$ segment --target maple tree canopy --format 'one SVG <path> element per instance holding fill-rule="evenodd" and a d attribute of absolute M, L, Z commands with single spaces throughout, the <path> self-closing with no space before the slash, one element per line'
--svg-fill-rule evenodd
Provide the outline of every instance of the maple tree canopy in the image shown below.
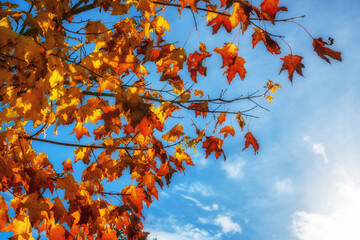
<path fill-rule="evenodd" d="M 280 41 L 284 37 L 266 31 L 266 25 L 276 30 L 278 22 L 295 23 L 296 18 L 278 19 L 279 12 L 288 11 L 278 0 L 264 0 L 258 6 L 244 0 L 222 0 L 218 1 L 182 0 L 167 1 L 159 0 L 26 0 L 19 5 L 0 1 L 0 98 L 1 102 L 0 115 L 0 189 L 13 197 L 9 200 L 0 195 L 0 230 L 14 233 L 12 239 L 33 239 L 33 232 L 45 234 L 50 239 L 116 239 L 116 229 L 123 230 L 129 239 L 144 239 L 142 209 L 158 197 L 158 188 L 170 184 L 173 173 L 184 171 L 186 165 L 194 165 L 188 151 L 198 146 L 204 150 L 206 155 L 225 156 L 222 140 L 230 135 L 241 134 L 245 137 L 244 150 L 251 145 L 256 154 L 260 147 L 252 132 L 243 129 L 253 117 L 248 109 L 234 109 L 227 104 L 243 101 L 254 103 L 256 107 L 261 106 L 254 100 L 265 97 L 269 102 L 280 85 L 268 80 L 263 92 L 227 99 L 223 91 L 219 97 L 206 94 L 206 89 L 196 89 L 197 83 L 207 75 L 208 62 L 215 57 L 222 58 L 222 65 L 212 66 L 224 72 L 223 84 L 229 85 L 234 81 L 245 80 L 247 71 L 244 65 L 247 60 L 239 55 L 239 46 L 232 42 L 228 33 L 235 32 L 239 38 L 248 33 L 251 38 L 253 47 L 265 46 L 269 53 L 284 61 L 279 71 L 287 71 L 288 79 L 293 82 L 295 72 L 302 76 L 303 58 L 292 52 L 289 43 Z M 227 40 L 214 49 L 206 48 L 206 41 L 198 42 L 198 50 L 190 52 L 186 47 L 186 42 L 170 43 L 166 37 L 173 31 L 182 31 L 171 27 L 171 20 L 180 18 L 185 12 L 192 13 L 195 29 L 201 24 L 214 34 L 223 36 Z M 315 52 L 328 63 L 330 58 L 341 61 L 341 54 L 326 47 L 333 44 L 332 38 L 327 42 L 309 35 Z M 109 191 L 103 186 L 106 181 L 115 183 L 126 172 L 130 172 L 133 182 L 117 192 Z M 70 158 L 61 160 L 61 166 L 43 152 L 49 144 L 59 150 L 71 149 Z M 84 20 L 93 14 L 116 16 L 119 21 L 113 24 L 93 19 Z M 81 179 L 72 174 L 79 168 L 83 169 Z M 170 11 L 174 14 L 166 20 L 164 13 Z M 215 80 L 208 77 L 207 81 Z"/>

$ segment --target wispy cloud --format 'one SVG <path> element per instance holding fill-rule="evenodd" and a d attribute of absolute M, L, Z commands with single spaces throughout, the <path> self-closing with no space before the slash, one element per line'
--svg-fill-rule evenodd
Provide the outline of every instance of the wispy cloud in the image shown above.
<path fill-rule="evenodd" d="M 324 163 L 328 163 L 328 157 L 327 157 L 325 148 L 323 144 L 324 143 L 319 143 L 313 142 L 309 136 L 306 136 L 302 139 L 306 142 L 309 142 L 312 148 L 312 151 L 316 154 L 322 156 Z"/>
<path fill-rule="evenodd" d="M 182 197 L 191 201 L 195 203 L 196 205 L 197 206 L 204 210 L 209 211 L 215 211 L 219 209 L 219 208 L 218 204 L 212 204 L 211 206 L 205 205 L 204 205 L 198 200 L 192 197 L 181 194 Z"/>
<path fill-rule="evenodd" d="M 243 178 L 244 176 L 243 167 L 244 169 L 245 163 L 242 159 L 236 159 L 236 160 L 232 162 L 228 161 L 223 164 L 221 168 L 224 170 L 229 178 L 236 179 L 238 180 Z"/>
<path fill-rule="evenodd" d="M 173 216 L 169 216 L 169 219 L 159 219 L 157 218 L 153 220 L 154 225 L 144 231 L 150 231 L 149 239 L 157 238 L 159 240 L 186 240 L 190 239 L 195 240 L 220 240 L 218 232 L 209 231 L 196 226 L 192 224 L 184 224 L 175 217 Z"/>
<path fill-rule="evenodd" d="M 195 195 L 199 194 L 204 197 L 207 197 L 215 195 L 215 191 L 213 189 L 210 185 L 206 185 L 200 182 L 193 182 L 188 186 L 184 184 L 179 184 L 174 187 L 174 190 L 178 192 L 185 192 L 188 194 L 195 194 Z"/>
<path fill-rule="evenodd" d="M 288 194 L 292 193 L 294 189 L 292 180 L 288 178 L 281 180 L 275 182 L 274 187 L 274 188 L 278 194 Z"/>
<path fill-rule="evenodd" d="M 211 196 L 215 194 L 215 193 L 211 186 L 207 185 L 205 185 L 199 182 L 194 182 L 196 183 L 193 183 L 189 186 L 188 191 L 190 193 L 198 193 L 205 197 Z"/>
<path fill-rule="evenodd" d="M 231 217 L 227 215 L 223 215 L 219 214 L 215 218 L 209 219 L 211 218 L 198 218 L 198 221 L 203 224 L 211 224 L 220 227 L 221 229 L 222 234 L 229 234 L 242 233 L 242 229 L 240 225 L 237 223 L 233 221 Z"/>

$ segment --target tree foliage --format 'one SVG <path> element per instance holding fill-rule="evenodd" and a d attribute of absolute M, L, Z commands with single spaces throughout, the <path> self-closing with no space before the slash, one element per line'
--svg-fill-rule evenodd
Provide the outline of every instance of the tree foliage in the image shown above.
<path fill-rule="evenodd" d="M 215 36 L 231 36 L 226 33 L 251 34 L 253 48 L 263 44 L 270 54 L 277 55 L 284 62 L 279 71 L 287 70 L 289 80 L 293 81 L 295 72 L 302 77 L 302 57 L 294 54 L 287 42 L 276 42 L 284 37 L 267 32 L 266 26 L 273 26 L 276 31 L 279 22 L 293 22 L 297 18 L 277 19 L 279 12 L 288 10 L 279 4 L 279 0 L 264 0 L 258 5 L 242 0 L 199 1 L 195 0 L 154 1 L 150 0 L 26 0 L 19 5 L 7 2 L 0 2 L 0 98 L 1 102 L 0 163 L 0 191 L 10 193 L 13 199 L 6 199 L 0 195 L 0 231 L 14 232 L 12 239 L 33 239 L 33 231 L 44 234 L 51 239 L 117 239 L 117 229 L 126 234 L 129 239 L 145 239 L 147 234 L 143 232 L 142 211 L 144 204 L 148 207 L 158 196 L 158 188 L 170 184 L 173 173 L 184 171 L 186 165 L 193 165 L 189 150 L 201 146 L 208 157 L 214 153 L 215 157 L 225 156 L 222 139 L 242 133 L 245 139 L 245 149 L 251 146 L 256 154 L 260 146 L 249 128 L 243 133 L 244 127 L 255 117 L 250 112 L 254 107 L 239 109 L 230 103 L 247 102 L 262 107 L 256 100 L 265 97 L 269 102 L 280 85 L 268 80 L 263 93 L 258 92 L 229 99 L 222 91 L 219 97 L 208 95 L 205 89 L 196 89 L 197 82 L 207 75 L 208 62 L 215 57 L 221 57 L 222 65 L 210 67 L 222 69 L 226 79 L 222 84 L 230 84 L 237 79 L 244 80 L 246 76 L 245 59 L 239 55 L 239 46 L 229 40 L 213 49 L 208 49 L 205 42 L 199 42 L 198 50 L 191 52 L 185 48 L 185 43 L 171 43 L 166 39 L 169 33 L 183 29 L 171 29 L 170 21 L 182 16 L 185 11 L 192 13 L 196 30 L 199 24 L 207 25 Z M 331 58 L 341 61 L 341 54 L 326 47 L 334 42 L 330 39 L 326 42 L 309 34 L 313 42 L 314 51 L 329 63 Z M 73 151 L 68 159 L 63 159 L 60 166 L 43 152 L 47 145 L 55 145 L 61 152 L 65 145 Z M 105 182 L 115 182 L 122 177 L 127 170 L 134 182 L 115 192 L 105 190 Z M 117 16 L 118 21 L 111 25 L 95 19 L 84 20 L 86 13 Z M 281 57 L 281 44 L 290 53 Z M 75 175 L 76 169 L 84 169 L 81 178 Z M 165 19 L 167 11 L 172 11 L 173 15 Z M 232 120 L 238 123 L 229 125 Z"/>

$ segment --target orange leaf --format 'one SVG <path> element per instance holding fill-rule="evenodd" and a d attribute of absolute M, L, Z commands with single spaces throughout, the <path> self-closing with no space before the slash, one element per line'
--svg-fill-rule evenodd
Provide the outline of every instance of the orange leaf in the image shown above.
<path fill-rule="evenodd" d="M 264 44 L 269 52 L 273 54 L 280 54 L 280 48 L 277 42 L 270 38 L 269 34 L 262 30 L 258 28 L 254 28 L 255 31 L 251 38 L 253 38 L 252 43 L 253 48 L 256 46 L 259 41 L 263 41 Z"/>
<path fill-rule="evenodd" d="M 177 137 L 179 139 L 184 133 L 183 134 L 184 128 L 184 127 L 179 124 L 178 124 L 172 128 L 168 133 L 162 136 L 163 139 L 168 141 L 169 142 L 175 142 Z"/>
<path fill-rule="evenodd" d="M 219 14 L 206 25 L 208 26 L 213 25 L 213 34 L 216 34 L 222 25 L 223 25 L 227 32 L 230 33 L 232 29 L 232 27 L 231 22 L 229 17 L 224 15 Z M 225 12 L 224 12 L 225 14 L 227 13 Z"/>
<path fill-rule="evenodd" d="M 202 115 L 204 119 L 206 116 L 208 111 L 209 111 L 208 107 L 208 103 L 206 102 L 202 102 L 200 103 L 191 103 L 188 108 L 189 109 L 191 109 L 195 110 L 195 117 L 199 116 L 197 115 Z"/>
<path fill-rule="evenodd" d="M 61 225 L 52 225 L 50 230 L 49 233 L 50 239 L 55 240 L 61 240 L 66 239 L 65 232 L 66 234 L 66 229 Z"/>
<path fill-rule="evenodd" d="M 66 174 L 68 171 L 73 172 L 72 163 L 71 164 L 71 159 L 67 159 L 62 163 L 64 171 Z"/>
<path fill-rule="evenodd" d="M 342 61 L 341 54 L 340 52 L 334 51 L 324 46 L 326 45 L 330 45 L 332 44 L 328 44 L 321 39 L 323 38 L 317 38 L 319 39 L 314 39 L 313 42 L 314 51 L 323 59 L 329 63 L 330 63 L 330 59 L 325 56 L 326 55 L 330 57 L 339 61 Z"/>
<path fill-rule="evenodd" d="M 232 43 L 225 43 L 225 46 L 222 48 L 217 47 L 214 51 L 221 55 L 223 60 L 223 64 L 221 68 L 228 67 L 228 68 L 224 73 L 224 74 L 228 73 L 227 78 L 229 85 L 234 77 L 235 77 L 236 73 L 239 74 L 239 75 L 242 80 L 245 78 L 245 74 L 247 73 L 243 65 L 247 62 L 242 58 L 237 55 L 238 48 Z"/>
<path fill-rule="evenodd" d="M 222 148 L 223 140 L 220 139 L 213 136 L 210 137 L 206 137 L 206 141 L 203 142 L 203 144 L 204 145 L 201 147 L 206 149 L 206 158 L 213 152 L 215 153 L 215 157 L 218 158 L 222 153 L 224 157 L 225 160 L 226 158 L 224 152 Z"/>
<path fill-rule="evenodd" d="M 209 52 L 206 51 L 206 47 L 203 43 L 202 45 L 201 43 L 200 48 L 201 53 L 200 53 L 196 51 L 193 53 L 189 54 L 188 58 L 187 59 L 188 71 L 189 71 L 191 75 L 191 78 L 196 84 L 197 80 L 197 72 L 204 76 L 206 76 L 206 72 L 207 68 L 202 66 L 202 63 L 204 59 L 211 56 Z"/>
<path fill-rule="evenodd" d="M 288 55 L 283 58 L 280 59 L 284 61 L 284 62 L 280 71 L 280 73 L 284 70 L 288 70 L 289 77 L 288 75 L 288 77 L 291 82 L 292 82 L 294 70 L 295 71 L 300 75 L 303 76 L 302 69 L 303 68 L 305 67 L 301 62 L 303 58 L 301 56 L 295 55 L 290 55 L 292 54 Z"/>
<path fill-rule="evenodd" d="M 242 149 L 244 150 L 249 147 L 250 143 L 254 149 L 255 154 L 258 153 L 259 145 L 257 141 L 254 136 L 253 136 L 251 132 L 248 132 L 244 137 L 246 138 L 245 147 Z"/>
<path fill-rule="evenodd" d="M 236 116 L 237 122 L 238 120 L 239 125 L 241 128 L 242 131 L 245 125 L 245 122 L 242 116 L 241 117 L 241 112 L 238 112 Z"/>
<path fill-rule="evenodd" d="M 76 132 L 76 137 L 79 141 L 81 139 L 83 135 L 89 136 L 90 137 L 89 133 L 87 129 L 87 128 L 84 127 L 82 122 L 77 122 L 77 123 L 72 133 L 70 134 L 72 134 Z"/>
<path fill-rule="evenodd" d="M 282 11 L 287 11 L 287 8 L 285 7 L 278 7 L 279 1 L 280 0 L 264 0 L 261 4 L 260 6 L 261 10 L 262 13 L 265 18 L 266 19 L 270 21 L 274 24 L 274 22 L 277 12 Z"/>
<path fill-rule="evenodd" d="M 250 13 L 253 9 L 253 6 L 247 1 L 240 1 L 234 3 L 234 9 L 232 14 L 229 19 L 231 23 L 231 25 L 233 29 L 237 27 L 240 22 L 242 23 L 242 31 L 244 34 L 249 24 L 250 26 Z M 227 2 L 227 7 L 229 3 L 233 1 L 234 0 L 229 1 L 229 0 Z"/>
<path fill-rule="evenodd" d="M 226 117 L 226 113 L 221 113 L 218 117 L 218 123 L 221 124 L 225 121 Z"/>
<path fill-rule="evenodd" d="M 226 126 L 222 128 L 220 132 L 220 133 L 224 133 L 224 135 L 225 138 L 229 135 L 227 134 L 231 134 L 233 137 L 235 134 L 235 132 L 233 127 L 231 126 Z"/>

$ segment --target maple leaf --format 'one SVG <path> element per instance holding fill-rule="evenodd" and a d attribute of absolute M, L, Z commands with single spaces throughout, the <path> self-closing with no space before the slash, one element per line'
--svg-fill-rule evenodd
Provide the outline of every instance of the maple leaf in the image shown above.
<path fill-rule="evenodd" d="M 247 62 L 242 58 L 237 55 L 238 48 L 232 43 L 226 43 L 224 47 L 222 48 L 217 47 L 217 48 L 213 50 L 218 53 L 222 56 L 223 62 L 223 64 L 221 68 L 228 67 L 224 74 L 228 73 L 227 78 L 229 85 L 237 73 L 243 81 L 244 77 L 245 79 L 245 74 L 247 73 L 243 65 Z"/>
<path fill-rule="evenodd" d="M 179 139 L 183 134 L 184 136 L 183 130 L 184 132 L 184 127 L 179 124 L 177 124 L 166 134 L 162 136 L 163 139 L 168 141 L 169 142 L 175 142 L 177 137 Z"/>
<path fill-rule="evenodd" d="M 218 117 L 218 123 L 221 124 L 225 121 L 226 117 L 226 113 L 221 113 Z"/>
<path fill-rule="evenodd" d="M 203 144 L 202 148 L 205 148 L 206 155 L 206 159 L 213 151 L 215 154 L 216 160 L 222 153 L 223 155 L 225 160 L 226 159 L 225 154 L 222 148 L 223 142 L 224 141 L 220 139 L 213 136 L 209 136 L 211 137 L 206 137 L 206 141 L 203 142 Z"/>
<path fill-rule="evenodd" d="M 247 132 L 245 136 L 244 137 L 246 138 L 245 147 L 242 149 L 244 150 L 249 147 L 250 143 L 251 144 L 254 150 L 255 154 L 258 153 L 259 147 L 259 145 L 257 141 L 254 137 L 251 132 Z"/>
<path fill-rule="evenodd" d="M 252 43 L 253 48 L 256 46 L 259 41 L 263 41 L 264 44 L 269 52 L 273 54 L 280 54 L 280 48 L 276 41 L 273 40 L 269 35 L 269 34 L 261 29 L 257 28 L 254 28 L 255 31 L 251 38 L 253 38 Z"/>
<path fill-rule="evenodd" d="M 196 51 L 193 53 L 189 54 L 189 55 L 187 59 L 188 71 L 190 72 L 191 78 L 196 84 L 197 81 L 197 72 L 204 76 L 206 76 L 206 72 L 207 68 L 202 66 L 202 63 L 206 58 L 212 56 L 206 51 L 206 47 L 204 44 L 200 44 L 200 49 L 201 53 L 200 53 Z"/>
<path fill-rule="evenodd" d="M 303 58 L 301 56 L 289 54 L 283 58 L 280 59 L 284 61 L 284 62 L 280 71 L 280 73 L 284 70 L 288 70 L 289 77 L 288 75 L 288 77 L 291 82 L 292 82 L 294 70 L 295 71 L 300 75 L 303 76 L 302 69 L 302 68 L 306 68 L 305 67 L 301 62 Z"/>
<path fill-rule="evenodd" d="M 241 22 L 242 24 L 242 33 L 244 33 L 249 25 L 250 25 L 250 13 L 253 9 L 252 5 L 247 1 L 242 1 L 238 2 L 235 2 L 234 5 L 234 9 L 232 14 L 229 19 L 230 20 L 232 29 L 236 28 L 239 23 Z M 228 0 L 227 3 L 228 4 L 233 0 Z"/>
<path fill-rule="evenodd" d="M 240 115 L 242 115 L 241 112 L 239 112 L 236 114 L 236 118 L 238 122 L 241 129 L 242 131 L 244 129 L 245 123 L 245 122 L 242 116 Z"/>
<path fill-rule="evenodd" d="M 186 6 L 188 4 L 190 5 L 190 9 L 195 12 L 197 13 L 198 12 L 197 9 L 197 5 L 196 7 L 197 3 L 201 0 L 179 0 L 181 6 L 181 10 L 183 10 Z"/>
<path fill-rule="evenodd" d="M 233 127 L 231 126 L 226 126 L 222 128 L 220 132 L 220 133 L 224 133 L 224 138 L 225 138 L 229 135 L 227 134 L 231 134 L 233 137 L 235 134 L 235 132 Z"/>
<path fill-rule="evenodd" d="M 216 34 L 220 28 L 221 26 L 225 26 L 224 27 L 228 33 L 230 33 L 232 29 L 232 27 L 231 22 L 229 17 L 224 15 L 218 14 L 216 17 L 209 22 L 208 22 L 207 26 L 209 26 L 213 25 L 213 34 Z M 229 14 L 225 12 L 224 12 L 224 14 Z"/>
<path fill-rule="evenodd" d="M 66 217 L 67 215 L 67 211 L 62 202 L 59 198 L 60 197 L 56 197 L 52 200 L 54 200 L 54 204 L 51 208 L 50 211 L 53 212 L 55 220 L 55 222 L 57 222 L 61 219 Z"/>
<path fill-rule="evenodd" d="M 63 167 L 65 173 L 69 171 L 72 172 L 73 172 L 72 164 L 71 163 L 71 159 L 67 159 L 62 163 Z"/>
<path fill-rule="evenodd" d="M 195 117 L 199 116 L 197 115 L 202 115 L 204 119 L 206 117 L 208 110 L 209 112 L 208 103 L 204 101 L 200 102 L 202 103 L 191 103 L 188 108 L 188 109 L 192 109 L 195 110 Z"/>
<path fill-rule="evenodd" d="M 76 137 L 79 141 L 81 139 L 83 135 L 85 135 L 89 137 L 90 137 L 90 135 L 86 127 L 84 127 L 82 122 L 77 122 L 77 123 L 71 134 L 76 133 Z"/>
<path fill-rule="evenodd" d="M 36 223 L 40 223 L 42 219 L 42 211 L 49 213 L 50 207 L 49 208 L 49 203 L 37 193 L 35 192 L 28 195 L 19 206 L 21 208 L 27 208 L 28 210 L 29 219 L 32 225 Z"/>
<path fill-rule="evenodd" d="M 314 39 L 313 42 L 314 51 L 323 59 L 329 63 L 330 63 L 330 61 L 328 57 L 326 57 L 326 55 L 330 57 L 339 61 L 342 61 L 341 54 L 340 52 L 334 51 L 324 46 L 326 45 L 330 45 L 332 44 L 328 44 L 321 39 L 323 38 L 317 38 L 319 39 Z"/>
<path fill-rule="evenodd" d="M 287 8 L 285 7 L 280 7 L 278 6 L 279 2 L 279 0 L 265 0 L 261 3 L 260 7 L 262 15 L 268 20 L 272 22 L 274 25 L 274 22 L 276 15 L 279 11 L 287 11 Z"/>

